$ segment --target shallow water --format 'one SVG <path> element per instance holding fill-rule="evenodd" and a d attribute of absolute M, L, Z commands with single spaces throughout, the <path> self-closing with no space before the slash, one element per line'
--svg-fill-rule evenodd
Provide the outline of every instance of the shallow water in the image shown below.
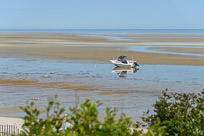
<path fill-rule="evenodd" d="M 107 106 L 112 107 L 116 107 L 131 117 L 141 116 L 144 111 L 146 111 L 161 93 L 161 90 L 167 88 L 171 91 L 176 92 L 200 92 L 204 87 L 204 66 L 187 66 L 165 65 L 140 65 L 139 70 L 125 69 L 114 69 L 115 67 L 111 64 L 101 64 L 90 61 L 59 60 L 36 58 L 29 58 L 25 59 L 15 58 L 0 58 L 0 79 L 11 80 L 34 80 L 42 83 L 51 82 L 63 82 L 80 86 L 81 85 L 95 86 L 98 89 L 91 91 L 78 91 L 70 89 L 51 88 L 44 88 L 33 85 L 28 86 L 24 85 L 12 86 L 8 85 L 0 86 L 0 91 L 1 95 L 0 99 L 0 107 L 4 107 L 24 105 L 26 100 L 30 100 L 34 97 L 41 99 L 37 103 L 44 106 L 48 97 L 58 94 L 60 102 L 66 107 L 73 106 L 77 103 L 80 103 L 87 99 L 95 100 L 100 100 L 105 103 L 99 110 L 103 112 Z M 43 75 L 49 75 L 49 78 L 44 78 Z M 20 116 L 23 114 L 12 115 L 15 116 Z M 53 71 L 56 74 L 49 74 Z M 107 95 L 106 92 L 110 92 Z"/>
<path fill-rule="evenodd" d="M 131 39 L 125 39 L 121 37 L 114 36 L 106 35 L 101 35 L 97 34 L 99 35 L 94 34 L 96 35 L 92 34 L 84 34 L 79 36 L 85 36 L 97 38 L 103 38 L 113 41 L 134 41 Z"/>
<path fill-rule="evenodd" d="M 42 76 L 45 74 L 49 74 L 53 70 L 55 73 L 53 78 L 59 79 L 63 76 L 70 75 L 70 78 L 76 79 L 76 78 L 80 79 L 93 78 L 99 79 L 120 80 L 128 80 L 129 83 L 132 80 L 159 81 L 172 82 L 177 81 L 181 81 L 187 83 L 192 83 L 192 81 L 199 83 L 203 83 L 204 79 L 203 74 L 204 76 L 204 66 L 188 66 L 166 65 L 140 65 L 139 69 L 134 73 L 132 72 L 123 77 L 125 78 L 119 77 L 117 73 L 112 72 L 115 67 L 107 62 L 109 64 L 97 64 L 90 61 L 86 61 L 80 60 L 76 61 L 70 60 L 54 60 L 30 58 L 25 59 L 9 58 L 0 58 L 0 74 L 7 76 L 16 76 L 16 79 L 28 79 L 26 80 L 34 79 L 38 80 Z M 123 71 L 127 71 L 126 67 Z M 45 79 L 48 80 L 50 79 Z"/>

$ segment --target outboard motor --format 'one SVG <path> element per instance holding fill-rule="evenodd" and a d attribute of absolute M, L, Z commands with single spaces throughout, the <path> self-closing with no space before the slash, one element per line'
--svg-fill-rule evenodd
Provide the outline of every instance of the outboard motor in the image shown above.
<path fill-rule="evenodd" d="M 136 62 L 134 62 L 134 66 L 138 66 L 140 65 Z"/>

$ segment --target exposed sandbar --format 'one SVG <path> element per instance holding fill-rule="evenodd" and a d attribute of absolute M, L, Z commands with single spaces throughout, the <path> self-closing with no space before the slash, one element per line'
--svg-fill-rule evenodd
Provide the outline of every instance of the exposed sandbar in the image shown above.
<path fill-rule="evenodd" d="M 8 45 L 6 46 L 2 46 L 0 52 L 0 57 L 26 57 L 30 56 L 39 57 L 43 57 L 59 59 L 68 59 L 72 60 L 76 59 L 81 60 L 89 60 L 104 61 L 101 63 L 109 63 L 110 58 L 111 59 L 116 58 L 121 55 L 126 55 L 127 57 L 128 55 L 131 60 L 132 56 L 137 60 L 139 64 L 153 64 L 174 65 L 198 65 L 203 66 L 204 64 L 204 58 L 202 57 L 197 57 L 178 55 L 170 54 L 148 53 L 140 52 L 136 52 L 123 50 L 123 47 L 116 47 L 118 48 L 112 47 L 83 47 L 53 46 L 48 46 L 22 45 L 18 45 L 12 46 Z"/>
<path fill-rule="evenodd" d="M 73 84 L 75 83 L 63 82 L 48 82 L 44 83 L 36 81 L 22 80 L 2 80 L 1 78 L 0 82 L 0 86 L 23 86 L 27 85 L 26 86 L 30 85 L 31 86 L 35 86 L 43 88 L 49 88 L 66 89 L 79 90 L 88 91 L 97 90 L 97 88 L 95 86 L 91 85 L 90 86 L 86 85 L 87 86 L 83 85 L 78 85 L 80 84 L 74 85 L 77 83 Z"/>
<path fill-rule="evenodd" d="M 164 46 L 168 45 L 177 46 L 204 46 L 204 43 L 191 43 L 189 42 L 196 41 L 200 41 L 204 42 L 204 35 L 141 35 L 119 35 L 123 38 L 137 38 L 141 40 L 133 41 L 111 41 L 110 39 L 77 35 L 78 34 L 54 33 L 0 33 L 0 57 L 27 57 L 31 56 L 38 57 L 44 57 L 60 59 L 81 60 L 91 60 L 102 61 L 102 63 L 109 63 L 108 60 L 116 58 L 120 55 L 125 55 L 130 58 L 134 57 L 138 62 L 140 64 L 151 64 L 174 65 L 195 65 L 204 66 L 204 57 L 198 57 L 179 55 L 170 54 L 150 53 L 138 52 L 128 51 L 124 48 L 127 46 L 136 45 L 145 45 L 158 47 L 159 46 Z M 177 48 L 172 49 L 168 48 L 167 50 L 177 52 L 198 52 L 196 49 L 192 50 L 186 49 L 184 50 Z M 175 39 L 174 41 L 184 41 L 189 43 L 168 43 Z M 93 46 L 86 46 L 80 47 L 75 45 L 95 45 Z M 146 39 L 155 42 L 149 43 L 145 43 Z M 199 54 L 200 53 L 204 53 L 203 50 L 199 50 Z M 165 41 L 165 43 L 159 43 L 159 41 Z M 65 45 L 72 45 L 74 46 L 63 46 Z M 104 46 L 98 46 L 102 44 Z"/>

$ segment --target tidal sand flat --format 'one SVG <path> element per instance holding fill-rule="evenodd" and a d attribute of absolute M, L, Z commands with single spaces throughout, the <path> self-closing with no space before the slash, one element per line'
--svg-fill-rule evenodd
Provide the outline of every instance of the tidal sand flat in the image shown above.
<path fill-rule="evenodd" d="M 135 58 L 141 64 L 151 64 L 174 65 L 204 65 L 203 57 L 197 56 L 190 56 L 190 62 L 189 60 L 189 56 L 185 56 L 181 54 L 172 54 L 155 52 L 143 52 L 139 50 L 126 50 L 130 46 L 157 46 L 168 46 L 166 45 L 178 46 L 181 44 L 185 47 L 187 46 L 198 47 L 196 46 L 204 47 L 204 43 L 192 43 L 188 42 L 184 44 L 183 43 L 162 43 L 154 42 L 122 41 L 118 41 L 102 38 L 98 38 L 86 36 L 81 36 L 81 34 L 59 33 L 40 33 L 22 32 L 16 33 L 1 33 L 0 42 L 0 48 L 1 46 L 0 55 L 2 57 L 28 57 L 28 56 L 53 58 L 77 60 L 87 60 L 100 61 L 105 64 L 109 59 L 115 58 L 123 54 L 131 58 Z M 189 40 L 189 35 L 181 35 L 185 39 Z M 153 36 L 157 39 L 161 38 L 159 34 L 157 38 L 154 34 Z M 133 35 L 139 38 L 141 35 Z M 199 53 L 203 55 L 203 50 Z M 167 40 L 168 42 L 168 36 L 166 36 Z M 178 48 L 174 49 L 180 51 Z"/>
<path fill-rule="evenodd" d="M 102 116 L 106 107 L 115 107 L 119 109 L 119 114 L 123 112 L 135 120 L 145 111 L 151 107 L 151 106 L 160 95 L 162 90 L 167 88 L 172 92 L 200 92 L 204 87 L 204 72 L 204 58 L 202 55 L 204 52 L 203 35 L 190 35 L 180 34 L 180 40 L 176 39 L 177 35 L 173 36 L 169 40 L 169 35 L 164 36 L 151 34 L 152 38 L 139 34 L 135 35 L 113 34 L 94 34 L 95 36 L 85 33 L 57 33 L 23 32 L 5 33 L 0 33 L 0 95 L 0 114 L 5 116 L 20 117 L 24 115 L 17 107 L 25 105 L 25 101 L 35 101 L 41 108 L 46 105 L 48 98 L 58 94 L 58 99 L 63 106 L 67 107 L 74 106 L 81 103 L 88 98 L 94 101 L 99 100 L 105 104 L 99 108 Z M 140 65 L 139 69 L 117 69 L 114 65 L 110 64 L 108 60 L 115 58 L 121 55 L 126 55 L 130 59 L 134 58 Z M 132 40 L 119 40 L 127 37 Z M 199 43 L 194 42 L 199 38 Z M 120 36 L 120 39 L 114 38 Z M 188 41 L 191 36 L 192 40 Z M 159 42 L 158 46 L 155 42 Z"/>

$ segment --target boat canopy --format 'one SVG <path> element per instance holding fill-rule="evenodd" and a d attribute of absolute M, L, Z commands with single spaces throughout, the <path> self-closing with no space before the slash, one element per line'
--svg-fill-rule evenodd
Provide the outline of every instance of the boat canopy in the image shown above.
<path fill-rule="evenodd" d="M 127 57 L 125 56 L 119 56 L 118 59 L 118 61 L 121 61 L 123 63 L 127 63 Z"/>

